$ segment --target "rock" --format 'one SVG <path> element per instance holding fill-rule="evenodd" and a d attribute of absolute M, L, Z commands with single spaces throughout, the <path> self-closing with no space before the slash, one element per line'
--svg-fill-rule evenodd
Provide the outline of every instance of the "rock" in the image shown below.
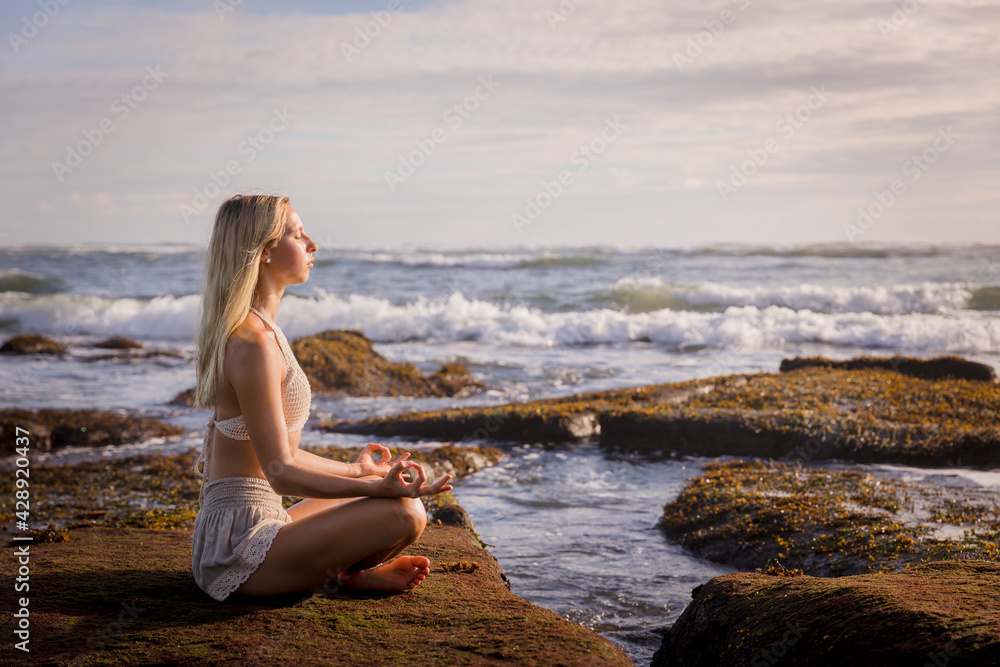
<path fill-rule="evenodd" d="M 94 344 L 93 347 L 105 349 L 139 349 L 144 348 L 142 344 L 134 340 L 122 337 L 112 337 Z"/>
<path fill-rule="evenodd" d="M 68 446 L 99 446 L 127 444 L 159 436 L 181 435 L 184 431 L 177 426 L 165 424 L 154 419 L 134 417 L 126 413 L 92 410 L 71 410 L 51 409 L 33 410 L 10 408 L 0 410 L 0 452 L 7 454 L 13 453 L 15 445 L 15 433 L 17 428 L 26 429 L 29 433 L 31 450 L 46 451 Z"/>
<path fill-rule="evenodd" d="M 818 367 L 803 371 L 715 378 L 712 390 L 695 394 L 681 405 L 618 406 L 600 413 L 600 442 L 603 447 L 656 454 L 712 456 L 727 455 L 784 458 L 804 461 L 834 458 L 862 462 L 892 462 L 912 465 L 997 467 L 1000 463 L 1000 428 L 994 415 L 1000 413 L 1000 395 L 992 383 L 961 379 L 926 380 L 879 368 L 845 369 Z"/>
<path fill-rule="evenodd" d="M 805 576 L 779 577 L 758 574 L 738 573 L 716 577 L 693 590 L 693 600 L 667 634 L 652 663 L 652 667 L 717 665 L 752 666 L 782 664 L 814 667 L 934 665 L 953 667 L 1000 664 L 1000 564 L 990 561 L 954 561 L 931 563 L 902 572 L 831 578 Z"/>
<path fill-rule="evenodd" d="M 977 488 L 958 490 L 940 489 L 932 495 L 911 483 L 852 470 L 842 471 L 798 466 L 783 462 L 738 461 L 708 462 L 698 476 L 688 480 L 678 497 L 666 504 L 660 524 L 666 535 L 698 556 L 746 570 L 771 566 L 777 571 L 793 569 L 820 576 L 861 574 L 874 570 L 895 570 L 942 558 L 1000 559 L 1000 513 L 993 494 Z"/>
<path fill-rule="evenodd" d="M 630 666 L 627 656 L 609 640 L 512 594 L 504 584 L 499 563 L 464 529 L 429 525 L 418 542 L 405 552 L 430 558 L 432 572 L 415 590 L 398 594 L 354 592 L 331 585 L 313 592 L 264 598 L 234 595 L 220 604 L 196 587 L 191 570 L 191 532 L 187 530 L 152 530 L 91 528 L 70 530 L 70 541 L 31 545 L 31 654 L 35 662 L 50 664 L 184 664 L 369 665 L 380 664 L 435 665 L 508 663 L 544 666 L 559 664 Z M 0 567 L 2 586 L 13 591 L 16 560 L 8 556 Z M 451 572 L 437 565 L 445 561 L 479 565 Z"/>
<path fill-rule="evenodd" d="M 440 440 L 485 440 L 527 442 L 563 442 L 590 438 L 600 433 L 599 413 L 612 408 L 638 409 L 656 405 L 676 405 L 705 390 L 702 381 L 687 382 L 590 393 L 497 406 L 446 409 L 434 411 L 405 413 L 353 422 L 342 422 L 338 424 L 318 424 L 316 428 L 330 431 L 388 436 L 408 436 L 434 438 Z"/>
<path fill-rule="evenodd" d="M 313 391 L 342 393 L 353 396 L 448 396 L 465 395 L 482 389 L 484 385 L 472 377 L 464 367 L 457 364 L 447 364 L 431 376 L 424 376 L 414 364 L 392 362 L 375 352 L 371 342 L 361 332 L 352 330 L 329 330 L 319 334 L 299 338 L 291 343 L 291 348 L 307 376 Z"/>
<path fill-rule="evenodd" d="M 80 523 L 105 527 L 175 528 L 191 529 L 198 507 L 201 480 L 192 470 L 199 451 L 194 448 L 182 454 L 168 455 L 151 454 L 134 456 L 114 462 L 103 460 L 61 464 L 32 463 L 32 521 L 53 523 L 60 528 Z M 457 480 L 500 461 L 503 455 L 498 449 L 486 447 L 442 447 L 431 450 L 413 450 L 410 459 L 421 464 L 432 481 L 447 473 Z M 361 448 L 315 448 L 303 443 L 303 449 L 335 460 L 346 461 L 355 460 Z M 0 496 L 0 514 L 13 511 L 12 497 Z M 438 500 L 450 493 L 423 498 L 430 512 L 434 512 Z M 288 497 L 283 501 L 288 508 L 300 499 Z M 151 505 L 162 509 L 149 510 Z"/>
<path fill-rule="evenodd" d="M 875 357 L 865 356 L 842 361 L 831 360 L 824 357 L 796 357 L 792 359 L 783 359 L 780 365 L 780 372 L 788 372 L 804 368 L 835 368 L 849 370 L 872 368 L 886 369 L 917 378 L 936 380 L 950 378 L 994 382 L 998 381 L 995 371 L 991 366 L 954 356 L 945 356 L 929 359 L 897 356 L 891 357 Z"/>
<path fill-rule="evenodd" d="M 595 433 L 596 417 L 591 413 L 561 413 L 550 410 L 536 412 L 532 409 L 525 410 L 515 406 L 502 406 L 497 408 L 462 408 L 420 413 L 407 413 L 355 422 L 342 422 L 338 424 L 317 424 L 316 429 L 338 432 L 391 436 L 427 437 L 446 441 L 479 440 L 532 442 L 558 442 L 574 440 Z"/>
<path fill-rule="evenodd" d="M 18 334 L 7 340 L 0 348 L 0 353 L 7 354 L 39 354 L 62 355 L 66 354 L 67 350 L 66 346 L 43 334 Z"/>
<path fill-rule="evenodd" d="M 171 405 L 176 405 L 190 407 L 194 406 L 196 388 L 189 388 L 178 393 L 169 403 Z"/>

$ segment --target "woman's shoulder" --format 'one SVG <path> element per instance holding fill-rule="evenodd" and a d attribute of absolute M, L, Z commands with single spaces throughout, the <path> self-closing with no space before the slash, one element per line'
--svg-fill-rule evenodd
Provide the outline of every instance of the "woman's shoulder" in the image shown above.
<path fill-rule="evenodd" d="M 225 350 L 225 363 L 227 374 L 230 369 L 235 370 L 245 369 L 249 367 L 256 367 L 263 371 L 278 370 L 279 376 L 284 370 L 284 358 L 280 349 L 275 343 L 274 334 L 258 319 L 247 317 L 228 338 Z"/>

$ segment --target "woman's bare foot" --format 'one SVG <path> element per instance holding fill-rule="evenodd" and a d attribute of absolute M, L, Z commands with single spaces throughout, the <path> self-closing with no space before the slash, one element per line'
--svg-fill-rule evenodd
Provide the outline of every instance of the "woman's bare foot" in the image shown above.
<path fill-rule="evenodd" d="M 420 556 L 400 556 L 390 563 L 383 564 L 369 569 L 343 572 L 339 576 L 339 583 L 346 587 L 360 590 L 403 591 L 415 588 L 425 577 L 429 572 L 430 561 L 426 557 Z"/>

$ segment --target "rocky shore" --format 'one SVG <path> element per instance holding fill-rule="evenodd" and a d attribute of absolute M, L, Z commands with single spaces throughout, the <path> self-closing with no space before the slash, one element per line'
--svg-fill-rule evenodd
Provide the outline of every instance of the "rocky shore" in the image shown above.
<path fill-rule="evenodd" d="M 763 667 L 769 665 L 809 665 L 813 667 L 841 667 L 845 665 L 876 665 L 883 667 L 931 665 L 941 667 L 1000 665 L 1000 564 L 990 561 L 940 561 L 891 574 L 879 573 L 833 578 L 738 573 L 717 577 L 693 591 L 693 600 L 667 634 L 652 662 L 652 667 L 701 666 Z"/>
<path fill-rule="evenodd" d="M 342 664 L 482 665 L 487 664 L 631 666 L 621 649 L 599 635 L 514 595 L 498 562 L 483 546 L 466 511 L 447 493 L 427 500 L 431 521 L 420 540 L 405 552 L 429 557 L 433 572 L 416 590 L 400 594 L 355 592 L 330 582 L 319 590 L 267 598 L 233 596 L 224 603 L 215 602 L 195 586 L 191 573 L 190 542 L 201 480 L 192 474 L 195 453 L 176 456 L 149 455 L 120 460 L 78 463 L 72 466 L 33 466 L 33 519 L 50 522 L 48 529 L 34 531 L 36 543 L 31 544 L 30 650 L 34 660 L 56 665 L 119 664 L 216 664 L 220 662 L 267 665 Z M 459 478 L 499 461 L 503 454 L 493 448 L 445 447 L 411 454 L 434 476 L 449 473 Z M 312 448 L 315 452 L 344 461 L 357 455 L 357 448 Z M 13 589 L 16 561 L 8 557 L 0 568 L 1 585 Z M 0 499 L 0 520 L 8 526 L 12 520 L 11 499 Z M 299 499 L 285 498 L 286 507 Z"/>
<path fill-rule="evenodd" d="M 154 437 L 181 436 L 184 431 L 179 427 L 150 418 L 132 416 L 125 411 L 45 409 L 39 410 L 9 408 L 0 410 L 0 454 L 13 454 L 16 428 L 21 428 L 31 432 L 32 450 L 45 451 L 70 446 L 82 446 L 99 447 L 137 442 Z"/>
<path fill-rule="evenodd" d="M 79 462 L 72 465 L 36 464 L 32 466 L 32 519 L 43 524 L 51 523 L 55 529 L 82 527 L 117 527 L 172 529 L 191 529 L 197 512 L 201 480 L 192 471 L 198 452 L 191 451 L 180 455 L 142 455 L 124 459 Z M 456 480 L 499 461 L 503 453 L 492 447 L 446 447 L 411 452 L 411 459 L 422 464 L 432 479 L 450 473 Z M 313 452 L 337 460 L 347 461 L 357 456 L 358 448 L 313 448 L 302 446 Z M 0 524 L 10 525 L 13 517 L 13 497 L 0 497 Z M 287 508 L 301 499 L 286 496 L 284 503 Z"/>
<path fill-rule="evenodd" d="M 736 461 L 706 463 L 701 474 L 689 480 L 678 497 L 666 504 L 660 524 L 666 535 L 699 556 L 744 570 L 767 568 L 775 572 L 797 571 L 820 576 L 856 575 L 873 571 L 893 571 L 940 559 L 974 559 L 997 560 L 1000 556 L 1000 508 L 994 494 L 973 489 L 951 490 L 929 487 L 854 471 L 837 471 L 778 462 Z"/>
<path fill-rule="evenodd" d="M 992 368 L 957 358 L 926 360 L 899 357 L 883 359 L 869 358 L 834 363 L 823 359 L 791 360 L 785 372 L 734 375 L 496 406 L 452 409 L 395 415 L 354 422 L 319 424 L 317 428 L 339 432 L 461 440 L 568 441 L 597 436 L 602 447 L 665 456 L 693 455 L 706 456 L 732 455 L 800 460 L 843 459 L 858 462 L 892 462 L 919 465 L 1000 466 L 1000 398 Z"/>
<path fill-rule="evenodd" d="M 95 527 L 70 530 L 68 541 L 31 545 L 31 658 L 51 665 L 126 664 L 373 665 L 380 664 L 439 665 L 517 664 L 524 665 L 632 665 L 626 656 L 607 639 L 511 594 L 499 564 L 466 529 L 429 524 L 420 540 L 405 552 L 430 558 L 432 572 L 418 588 L 403 594 L 362 593 L 339 588 L 332 583 L 314 592 L 267 598 L 234 596 L 219 604 L 196 587 L 191 574 L 190 529 L 164 530 Z M 0 573 L 3 586 L 13 589 L 14 558 L 5 558 Z"/>

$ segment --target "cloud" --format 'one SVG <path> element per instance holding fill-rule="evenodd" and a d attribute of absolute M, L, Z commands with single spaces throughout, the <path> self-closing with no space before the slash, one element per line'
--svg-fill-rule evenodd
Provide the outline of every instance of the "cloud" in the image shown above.
<path fill-rule="evenodd" d="M 252 187 L 279 188 L 291 194 L 317 232 L 351 244 L 403 243 L 615 243 L 618 212 L 627 211 L 633 243 L 661 242 L 665 225 L 678 243 L 744 240 L 771 242 L 844 240 L 842 227 L 859 205 L 942 127 L 954 126 L 962 138 L 867 238 L 874 240 L 999 241 L 982 235 L 997 208 L 996 181 L 998 74 L 998 8 L 970 2 L 920 3 L 916 12 L 893 18 L 892 6 L 860 0 L 797 4 L 758 0 L 675 6 L 647 0 L 580 3 L 568 17 L 557 13 L 567 2 L 471 1 L 430 4 L 377 20 L 369 11 L 335 15 L 312 13 L 259 14 L 237 8 L 222 18 L 205 10 L 68 6 L 18 54 L 3 54 L 2 182 L 21 219 L 37 216 L 37 199 L 58 209 L 76 205 L 83 220 L 62 231 L 59 216 L 47 215 L 24 242 L 117 229 L 137 240 L 186 241 L 204 231 L 218 202 L 229 192 Z M 509 217 L 617 114 L 630 126 L 533 225 L 518 234 Z M 725 202 L 717 187 L 771 136 L 780 148 Z M 438 128 L 447 137 L 394 192 L 384 178 Z M 177 211 L 235 160 L 241 168 L 189 225 Z M 107 118 L 115 127 L 60 183 L 52 168 Z M 250 160 L 241 148 L 283 107 L 295 118 Z M 169 75 L 122 119 L 121 100 L 157 65 Z M 492 76 L 501 86 L 465 117 L 447 112 L 474 94 L 482 76 Z M 795 125 L 794 117 L 817 85 L 830 92 L 828 101 Z M 763 239 L 744 222 L 764 219 L 773 238 Z M 943 230 L 939 216 L 950 208 L 962 213 Z M 144 216 L 150 224 L 135 227 L 134 216 Z"/>

